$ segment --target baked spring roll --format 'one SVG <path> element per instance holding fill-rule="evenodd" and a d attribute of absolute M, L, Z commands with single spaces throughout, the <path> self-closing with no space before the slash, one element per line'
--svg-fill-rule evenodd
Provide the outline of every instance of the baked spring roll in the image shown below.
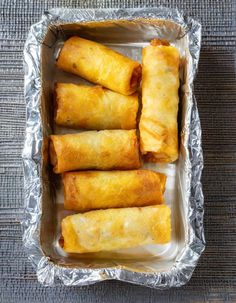
<path fill-rule="evenodd" d="M 139 85 L 141 78 L 141 65 L 133 60 L 99 43 L 74 36 L 68 39 L 64 44 L 57 60 L 57 67 L 63 70 L 80 76 L 89 81 L 93 82 L 125 95 L 129 95 L 135 92 Z"/>
<path fill-rule="evenodd" d="M 55 88 L 56 103 L 55 122 L 59 125 L 74 128 L 97 129 L 95 130 L 106 129 L 126 129 L 128 130 L 136 128 L 136 119 L 138 108 L 138 96 L 136 93 L 130 96 L 125 96 L 99 86 L 92 86 L 78 85 L 66 83 L 58 83 Z"/>
<path fill-rule="evenodd" d="M 106 170 L 113 169 L 132 169 L 139 168 L 141 163 L 140 162 L 138 142 L 136 134 L 136 130 L 105 130 L 101 131 L 89 131 L 76 134 L 58 135 L 50 135 L 50 157 L 51 163 L 54 167 L 54 173 L 61 173 L 67 171 L 77 170 L 94 169 Z"/>
<path fill-rule="evenodd" d="M 158 205 L 154 206 L 112 209 L 90 211 L 83 214 L 79 214 L 68 216 L 62 220 L 62 236 L 63 238 L 62 245 L 65 251 L 69 253 L 80 253 L 106 251 L 124 248 L 136 247 L 136 246 L 148 244 L 161 244 L 168 243 L 171 238 L 171 220 L 170 216 L 171 212 L 169 207 L 165 205 Z"/>
<path fill-rule="evenodd" d="M 149 170 L 131 170 L 129 171 L 97 171 L 75 172 L 68 172 L 63 174 L 64 194 L 64 207 L 69 210 L 84 211 L 95 209 L 116 208 L 138 206 L 144 206 L 158 204 L 162 203 L 164 199 L 163 194 L 165 189 L 166 175 Z"/>
<path fill-rule="evenodd" d="M 143 68 L 142 75 L 142 110 L 139 127 L 140 131 L 140 143 L 142 155 L 145 155 L 146 160 L 153 162 L 174 162 L 178 157 L 178 132 L 177 119 L 179 96 L 178 98 L 179 78 L 179 70 L 180 58 L 178 50 L 174 47 L 169 45 L 168 41 L 152 40 L 151 45 L 144 48 L 142 54 L 142 64 Z"/>

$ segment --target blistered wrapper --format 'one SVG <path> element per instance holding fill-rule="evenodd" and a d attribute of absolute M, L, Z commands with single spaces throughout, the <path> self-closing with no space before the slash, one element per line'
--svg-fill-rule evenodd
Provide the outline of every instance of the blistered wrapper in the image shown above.
<path fill-rule="evenodd" d="M 40 21 L 31 27 L 24 51 L 25 75 L 25 94 L 27 115 L 25 141 L 23 153 L 25 202 L 25 215 L 22 223 L 24 228 L 23 241 L 29 257 L 36 269 L 38 280 L 45 285 L 52 285 L 60 283 L 67 285 L 85 285 L 109 279 L 115 279 L 160 289 L 181 286 L 189 280 L 205 245 L 203 225 L 203 193 L 200 179 L 203 167 L 203 157 L 201 143 L 201 127 L 196 103 L 193 93 L 193 80 L 196 73 L 200 50 L 201 28 L 200 23 L 182 15 L 179 11 L 161 8 L 88 10 L 55 8 L 45 13 Z M 62 188 L 60 177 L 54 175 L 48 161 L 48 136 L 53 133 L 65 133 L 69 131 L 55 125 L 53 121 L 53 89 L 55 82 L 86 83 L 81 78 L 56 70 L 55 62 L 64 40 L 74 35 L 78 35 L 85 38 L 100 42 L 136 60 L 141 62 L 141 49 L 154 38 L 165 39 L 178 48 L 181 56 L 181 65 L 180 78 L 181 82 L 179 116 L 180 150 L 179 160 L 172 164 L 145 164 L 144 168 L 148 168 L 166 173 L 167 177 L 165 199 L 172 211 L 172 241 L 167 245 L 149 245 L 142 247 L 116 251 L 76 255 L 64 253 L 59 244 L 61 219 L 71 213 L 64 210 Z"/>

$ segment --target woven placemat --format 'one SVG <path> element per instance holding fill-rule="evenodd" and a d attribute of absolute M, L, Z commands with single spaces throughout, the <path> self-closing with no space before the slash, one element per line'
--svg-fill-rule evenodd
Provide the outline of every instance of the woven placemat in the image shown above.
<path fill-rule="evenodd" d="M 21 302 L 93 302 L 178 302 L 236 302 L 236 87 L 235 54 L 236 36 L 235 19 L 235 1 L 202 1 L 189 0 L 151 1 L 140 0 L 132 1 L 95 1 L 11 0 L 0 0 L 0 7 L 1 17 L 0 30 L 0 200 L 0 303 Z M 63 287 L 45 288 L 38 283 L 35 273 L 23 250 L 22 241 L 22 233 L 19 221 L 23 212 L 23 179 L 21 153 L 23 145 L 25 124 L 25 106 L 23 94 L 23 85 L 22 50 L 30 25 L 38 21 L 45 10 L 54 7 L 101 8 L 122 7 L 156 6 L 160 4 L 169 7 L 177 7 L 200 21 L 203 26 L 202 48 L 198 75 L 195 84 L 195 89 L 203 131 L 203 143 L 205 166 L 203 177 L 203 186 L 205 198 L 205 230 L 207 245 L 205 253 L 203 254 L 190 282 L 182 288 L 165 291 L 160 291 L 114 281 L 109 281 L 86 287 Z"/>

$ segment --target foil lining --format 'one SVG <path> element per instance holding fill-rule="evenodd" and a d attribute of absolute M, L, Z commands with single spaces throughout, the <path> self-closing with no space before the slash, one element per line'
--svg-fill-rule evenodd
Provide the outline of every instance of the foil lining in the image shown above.
<path fill-rule="evenodd" d="M 26 125 L 25 142 L 22 156 L 24 169 L 25 209 L 25 215 L 22 222 L 24 231 L 23 236 L 24 245 L 31 261 L 36 269 L 38 280 L 45 285 L 51 286 L 60 283 L 67 285 L 86 285 L 109 279 L 115 279 L 160 289 L 180 286 L 185 284 L 190 278 L 201 254 L 205 246 L 203 223 L 203 196 L 201 182 L 201 175 L 203 167 L 203 155 L 201 145 L 201 127 L 196 103 L 193 93 L 193 80 L 196 73 L 200 51 L 201 35 L 201 25 L 192 19 L 184 16 L 177 10 L 160 7 L 158 8 L 89 10 L 56 8 L 45 13 L 40 21 L 31 27 L 24 49 L 25 84 L 25 94 L 27 118 Z M 65 262 L 54 259 L 42 249 L 41 229 L 42 217 L 48 215 L 43 212 L 42 202 L 46 185 L 48 181 L 42 171 L 46 143 L 44 139 L 45 129 L 50 129 L 50 124 L 43 115 L 42 102 L 43 79 L 41 56 L 43 43 L 51 47 L 52 40 L 47 41 L 47 34 L 49 30 L 54 34 L 56 39 L 58 29 L 64 25 L 71 26 L 88 22 L 97 22 L 106 21 L 120 27 L 117 21 L 133 22 L 137 20 L 156 20 L 155 32 L 164 38 L 175 39 L 187 38 L 188 66 L 184 76 L 186 80 L 182 88 L 183 102 L 182 111 L 184 112 L 182 124 L 180 158 L 177 165 L 178 177 L 180 181 L 180 193 L 183 198 L 181 211 L 183 218 L 185 239 L 184 246 L 173 261 L 172 265 L 167 269 L 165 267 L 148 271 L 135 268 L 133 263 L 131 267 L 124 263 L 105 266 L 82 266 L 83 262 L 78 262 L 78 266 L 74 266 L 72 261 Z M 159 262 L 155 258 L 152 262 Z M 148 267 L 152 267 L 151 261 Z"/>

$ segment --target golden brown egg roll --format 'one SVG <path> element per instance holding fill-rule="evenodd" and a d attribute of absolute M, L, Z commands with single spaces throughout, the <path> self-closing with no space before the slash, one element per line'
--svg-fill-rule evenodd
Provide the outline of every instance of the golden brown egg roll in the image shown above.
<path fill-rule="evenodd" d="M 62 220 L 62 227 L 63 247 L 66 252 L 71 253 L 80 253 L 106 251 L 124 248 L 136 247 L 136 246 L 148 244 L 161 244 L 168 243 L 171 238 L 171 219 L 170 217 L 171 211 L 169 207 L 165 205 L 155 205 L 155 206 L 124 208 L 100 210 L 91 211 L 83 214 L 79 214 L 68 216 Z"/>
<path fill-rule="evenodd" d="M 180 58 L 178 50 L 174 47 L 169 45 L 167 41 L 153 40 L 150 46 L 144 47 L 142 54 L 143 67 L 142 76 L 142 110 L 139 127 L 140 131 L 140 145 L 142 154 L 145 155 L 146 160 L 153 162 L 174 162 L 178 157 L 178 132 L 177 119 L 179 96 L 178 98 L 179 78 L 179 70 Z"/>
<path fill-rule="evenodd" d="M 63 174 L 64 194 L 64 207 L 69 210 L 84 211 L 95 209 L 116 208 L 138 206 L 144 206 L 158 204 L 162 203 L 164 199 L 163 194 L 165 189 L 166 175 L 149 170 L 131 170 L 129 171 L 97 171 L 75 172 L 68 172 Z"/>
<path fill-rule="evenodd" d="M 50 135 L 50 155 L 51 163 L 54 167 L 54 172 L 57 173 L 74 170 L 97 169 L 103 170 L 116 169 L 132 169 L 139 168 L 141 164 L 139 154 L 138 142 L 136 134 L 136 130 L 105 130 L 101 131 L 88 131 L 75 134 L 59 135 Z"/>
<path fill-rule="evenodd" d="M 136 128 L 136 119 L 138 108 L 138 96 L 136 93 L 129 96 L 125 96 L 99 86 L 92 86 L 78 85 L 66 83 L 58 83 L 55 88 L 56 101 L 55 122 L 59 125 L 74 128 L 97 129 L 95 130 L 106 129 L 126 129 L 128 130 Z"/>
<path fill-rule="evenodd" d="M 139 85 L 141 78 L 141 65 L 137 62 L 99 43 L 74 36 L 68 39 L 64 44 L 57 60 L 57 67 L 63 70 L 80 76 L 87 80 L 98 84 L 125 95 L 129 95 L 135 92 Z"/>

